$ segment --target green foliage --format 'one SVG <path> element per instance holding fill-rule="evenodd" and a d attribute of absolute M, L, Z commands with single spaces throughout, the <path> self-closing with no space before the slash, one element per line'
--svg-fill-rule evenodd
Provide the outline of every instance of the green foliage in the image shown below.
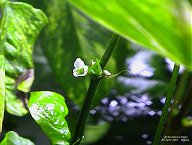
<path fill-rule="evenodd" d="M 72 76 L 73 63 L 80 52 L 81 51 L 77 36 L 75 30 L 75 28 L 73 18 L 71 12 L 70 6 L 67 4 L 65 0 L 57 0 L 45 1 L 47 0 L 40 2 L 41 3 L 41 7 L 46 13 L 48 17 L 49 21 L 49 23 L 46 28 L 43 32 L 40 38 L 41 42 L 41 45 L 44 51 L 50 65 L 57 79 L 57 80 L 62 86 L 66 92 L 69 97 L 75 98 L 80 98 L 82 97 L 80 92 L 84 92 L 86 86 L 84 82 L 85 82 L 82 78 L 79 80 L 75 79 L 73 75 Z"/>
<path fill-rule="evenodd" d="M 56 144 L 69 145 L 69 141 L 71 137 L 67 122 L 65 119 L 65 118 L 68 113 L 68 109 L 65 103 L 64 97 L 56 93 L 45 91 L 47 92 L 42 91 L 40 92 L 32 92 L 30 96 L 29 104 L 29 109 L 32 116 L 37 123 L 41 126 L 43 130 L 51 140 L 52 144 Z"/>
<path fill-rule="evenodd" d="M 0 5 L 3 5 L 4 4 L 6 0 L 0 0 Z"/>
<path fill-rule="evenodd" d="M 5 69 L 6 77 L 5 81 L 6 87 L 6 107 L 8 112 L 12 114 L 20 116 L 24 115 L 28 112 L 24 107 L 22 102 L 16 95 L 17 90 L 25 92 L 29 91 L 32 84 L 34 78 L 33 69 L 33 63 L 32 58 L 33 46 L 36 39 L 40 31 L 45 25 L 47 21 L 46 17 L 42 11 L 35 9 L 30 5 L 18 2 L 5 2 L 3 6 L 3 16 L 1 22 L 1 47 L 5 47 L 3 51 L 5 59 Z"/>
<path fill-rule="evenodd" d="M 165 104 L 162 110 L 162 115 L 161 115 L 157 130 L 156 129 L 156 133 L 154 137 L 153 144 L 154 145 L 159 145 L 160 141 L 161 143 L 161 138 L 165 123 L 166 123 L 166 120 L 168 115 L 169 109 L 171 105 L 171 100 L 172 100 L 174 95 L 177 82 L 177 79 L 179 75 L 179 70 L 180 66 L 177 66 L 175 63 L 171 79 L 169 84 L 167 93 L 166 97 Z"/>
<path fill-rule="evenodd" d="M 191 14 L 190 5 L 188 5 L 187 0 L 180 1 L 164 0 L 147 0 L 143 1 L 135 0 L 98 0 L 90 1 L 86 0 L 82 1 L 69 0 L 77 9 L 73 8 L 66 0 L 27 0 L 32 3 L 44 11 L 48 17 L 48 21 L 45 15 L 41 10 L 34 9 L 31 5 L 19 2 L 12 2 L 4 0 L 0 0 L 0 14 L 2 17 L 0 25 L 0 133 L 1 131 L 4 111 L 5 99 L 7 111 L 12 114 L 19 116 L 25 115 L 28 111 L 24 107 L 28 102 L 22 103 L 21 98 L 26 96 L 24 94 L 29 92 L 34 79 L 34 67 L 32 59 L 33 46 L 38 35 L 41 30 L 49 20 L 47 27 L 43 32 L 37 44 L 37 48 L 41 48 L 50 66 L 49 70 L 47 71 L 48 66 L 43 66 L 46 61 L 40 65 L 38 72 L 43 79 L 36 81 L 47 85 L 49 89 L 60 91 L 60 85 L 67 97 L 80 106 L 85 102 L 82 108 L 76 129 L 69 131 L 68 124 L 73 125 L 71 128 L 73 129 L 77 110 L 70 114 L 69 123 L 65 119 L 68 113 L 68 109 L 65 103 L 65 99 L 61 95 L 51 92 L 32 92 L 30 98 L 28 105 L 31 115 L 50 139 L 53 144 L 80 144 L 85 134 L 85 144 L 94 142 L 103 136 L 109 128 L 109 124 L 105 123 L 101 125 L 93 126 L 88 125 L 84 134 L 84 130 L 94 100 L 94 106 L 104 97 L 109 94 L 110 89 L 115 88 L 119 93 L 111 93 L 107 98 L 120 97 L 121 93 L 126 95 L 127 92 L 142 94 L 146 93 L 154 97 L 163 95 L 166 88 L 166 83 L 167 77 L 161 74 L 166 71 L 162 68 L 161 64 L 165 67 L 164 59 L 159 56 L 154 59 L 152 55 L 148 56 L 153 60 L 150 65 L 155 66 L 152 70 L 152 76 L 142 78 L 146 85 L 141 84 L 142 73 L 136 75 L 127 73 L 118 79 L 120 85 L 116 85 L 116 79 L 105 80 L 98 76 L 105 75 L 103 70 L 110 57 L 110 60 L 106 67 L 109 72 L 120 75 L 125 65 L 130 65 L 128 56 L 132 56 L 127 48 L 131 47 L 132 43 L 126 41 L 126 39 L 130 40 L 157 52 L 162 55 L 170 58 L 176 62 L 183 64 L 190 70 L 192 70 L 191 49 L 191 24 L 186 16 Z M 82 58 L 89 67 L 89 74 L 93 75 L 89 88 L 88 87 L 89 81 L 88 77 L 76 78 L 73 75 L 74 62 L 76 58 Z M 8 144 L 11 145 L 33 144 L 34 143 L 20 137 L 15 132 L 8 132 L 0 145 Z M 113 38 L 113 41 L 106 47 L 111 35 L 109 31 L 95 23 L 78 11 L 80 10 L 98 23 L 102 25 L 116 33 Z M 172 91 L 168 96 L 172 96 L 176 82 L 173 82 L 174 87 L 169 88 L 169 92 Z M 161 131 L 157 130 L 158 134 L 158 141 L 163 128 L 161 123 Z M 57 82 L 53 89 L 49 81 L 53 82 Z M 117 44 L 117 50 L 111 59 L 111 56 Z M 166 104 L 163 112 L 168 113 L 168 108 Z M 78 69 L 80 74 L 84 73 L 84 69 Z M 187 125 L 191 125 L 191 122 L 181 122 Z M 71 140 L 71 132 L 75 131 L 73 138 Z M 132 135 L 134 131 L 135 126 L 133 126 L 131 132 Z M 39 89 L 43 86 L 36 86 L 34 88 Z M 97 61 L 91 64 L 92 59 Z M 119 40 L 119 35 L 124 36 Z M 165 122 L 165 114 L 164 116 L 163 125 Z M 138 135 L 139 130 L 135 130 Z M 136 48 L 131 51 L 137 51 Z M 36 59 L 42 59 L 36 56 Z M 91 123 L 95 121 L 90 119 Z M 154 84 L 153 79 L 155 79 L 155 86 Z M 94 99 L 95 93 L 97 98 Z M 124 82 L 119 79 L 124 79 Z M 152 82 L 150 86 L 149 82 Z"/>
<path fill-rule="evenodd" d="M 8 131 L 10 132 L 6 133 L 6 135 L 2 142 L 1 141 L 0 145 L 36 145 L 28 139 L 23 138 L 21 137 L 16 133 L 12 131 Z"/>
<path fill-rule="evenodd" d="M 5 104 L 4 106 L 5 102 L 4 104 L 5 98 L 5 67 L 4 56 L 3 51 L 4 53 L 4 47 L 3 43 L 5 38 L 4 37 L 3 32 L 4 34 L 4 30 L 2 29 L 2 25 L 0 25 L 0 134 L 2 130 L 2 124 L 4 116 L 4 108 Z M 4 2 L 0 1 L 0 8 L 1 6 L 3 3 Z M 1 8 L 0 11 L 1 13 Z"/>
<path fill-rule="evenodd" d="M 128 39 L 144 46 L 153 50 L 166 57 L 168 57 L 178 63 L 186 66 L 190 70 L 192 70 L 192 65 L 191 36 L 192 32 L 190 31 L 192 27 L 190 21 L 191 9 L 189 5 L 186 0 L 181 1 L 163 0 L 146 0 L 141 2 L 140 0 L 120 0 L 116 1 L 112 0 L 93 0 L 95 1 L 87 0 L 81 1 L 73 0 L 69 0 L 70 4 L 71 3 L 94 20 L 109 29 L 115 32 Z"/>
<path fill-rule="evenodd" d="M 5 88 L 4 79 L 5 73 L 3 67 L 2 69 L 0 65 L 0 133 L 2 130 L 2 125 L 4 114 L 4 102 L 5 92 Z M 0 58 L 0 62 L 2 60 L 1 56 Z"/>
<path fill-rule="evenodd" d="M 72 74 L 74 60 L 79 57 L 88 61 L 84 62 L 89 65 L 91 62 L 92 58 L 100 58 L 104 51 L 108 41 L 110 38 L 110 33 L 106 31 L 102 28 L 80 14 L 75 10 L 64 0 L 54 0 L 48 1 L 46 0 L 39 2 L 35 3 L 45 12 L 49 19 L 49 23 L 46 28 L 43 32 L 40 38 L 40 44 L 43 49 L 54 74 L 55 74 L 57 82 L 61 85 L 68 97 L 75 103 L 79 105 L 82 105 L 89 82 L 89 78 L 75 78 Z M 95 100 L 95 104 L 97 104 L 101 98 L 106 96 L 108 94 L 109 90 L 114 83 L 111 81 L 104 81 L 100 86 L 98 90 L 97 96 Z M 115 62 L 113 58 L 109 63 L 110 71 L 115 72 Z"/>
<path fill-rule="evenodd" d="M 85 129 L 85 133 L 84 134 L 85 138 L 82 142 L 83 144 L 87 144 L 95 142 L 104 136 L 109 129 L 110 125 L 110 123 L 106 122 L 104 123 L 102 123 L 98 125 L 87 125 Z"/>

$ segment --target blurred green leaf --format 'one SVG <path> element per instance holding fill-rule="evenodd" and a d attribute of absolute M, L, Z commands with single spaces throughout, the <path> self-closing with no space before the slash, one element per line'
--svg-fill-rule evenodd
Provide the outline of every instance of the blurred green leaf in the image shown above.
<path fill-rule="evenodd" d="M 111 124 L 107 122 L 104 122 L 104 123 L 97 125 L 88 125 L 86 126 L 84 135 L 85 137 L 83 141 L 82 140 L 82 144 L 89 144 L 95 142 L 100 139 L 106 134 L 109 129 Z"/>
<path fill-rule="evenodd" d="M 1 66 L 1 61 L 3 61 L 3 58 L 1 54 L 0 55 L 0 133 L 2 130 L 2 124 L 4 116 L 4 106 L 5 102 L 4 104 L 5 92 L 5 71 L 2 65 Z"/>
<path fill-rule="evenodd" d="M 30 96 L 29 104 L 29 110 L 32 116 L 37 123 L 41 126 L 43 130 L 51 140 L 52 144 L 56 144 L 69 145 L 69 141 L 71 137 L 67 122 L 65 119 L 65 118 L 68 113 L 68 109 L 65 103 L 64 97 L 56 93 L 52 92 L 45 91 L 41 91 L 39 92 L 32 92 Z"/>
<path fill-rule="evenodd" d="M 0 5 L 4 5 L 2 4 L 7 0 L 0 0 Z"/>
<path fill-rule="evenodd" d="M 131 46 L 131 43 L 125 39 L 121 37 L 120 38 L 118 41 L 118 45 L 117 43 L 116 49 L 113 54 L 115 61 L 116 66 L 118 71 L 121 71 L 127 69 L 126 59 L 130 56 L 132 56 L 134 51 L 133 50 Z"/>
<path fill-rule="evenodd" d="M 20 116 L 24 115 L 28 112 L 24 107 L 20 99 L 16 95 L 17 90 L 25 92 L 29 91 L 33 81 L 34 77 L 33 69 L 32 52 L 34 43 L 40 31 L 45 25 L 47 23 L 47 19 L 43 12 L 39 10 L 35 9 L 30 5 L 24 3 L 16 2 L 5 2 L 3 6 L 3 15 L 1 23 L 1 31 L 4 31 L 3 36 L 5 40 L 2 43 L 3 47 L 5 47 L 4 51 L 5 61 L 5 69 L 6 77 L 5 81 L 6 85 L 6 107 L 8 112 L 12 114 Z"/>
<path fill-rule="evenodd" d="M 73 63 L 77 57 L 78 56 L 80 56 L 80 47 L 77 36 L 76 35 L 75 28 L 71 12 L 69 5 L 66 4 L 66 1 L 58 0 L 59 1 L 54 0 L 48 1 L 44 1 L 38 2 L 40 7 L 47 14 L 49 21 L 49 23 L 46 28 L 43 32 L 40 38 L 41 42 L 40 42 L 48 61 L 57 80 L 62 86 L 66 92 L 66 94 L 72 98 L 76 98 L 76 103 L 80 101 L 77 100 L 79 99 L 84 95 L 80 93 L 83 92 L 86 87 L 85 81 L 83 78 L 75 79 L 75 78 L 72 74 L 73 67 Z"/>
<path fill-rule="evenodd" d="M 6 135 L 2 142 L 1 141 L 0 145 L 36 145 L 28 139 L 23 138 L 21 137 L 16 133 L 12 131 L 8 131 L 10 132 L 6 133 Z"/>
<path fill-rule="evenodd" d="M 92 58 L 100 58 L 104 51 L 105 47 L 107 43 L 111 36 L 108 32 L 81 15 L 70 7 L 66 0 L 56 0 L 46 1 L 47 0 L 35 3 L 45 12 L 49 19 L 49 23 L 46 28 L 43 32 L 40 38 L 40 43 L 44 51 L 48 61 L 56 78 L 58 82 L 62 87 L 69 98 L 76 104 L 81 105 L 83 102 L 89 82 L 89 79 L 86 77 L 82 77 L 76 78 L 72 75 L 73 65 L 74 61 L 79 57 L 87 64 L 91 64 Z M 105 97 L 108 93 L 113 83 L 112 81 L 107 81 L 106 83 L 102 83 L 99 90 L 96 98 L 95 103 L 99 102 L 100 98 Z M 110 71 L 115 71 L 115 61 L 113 60 L 109 63 Z"/>
<path fill-rule="evenodd" d="M 4 104 L 5 96 L 5 70 L 4 57 L 4 53 L 3 55 L 4 48 L 3 43 L 5 38 L 3 36 L 3 31 L 1 29 L 1 24 L 0 27 L 0 134 L 2 130 L 2 124 L 4 116 L 4 108 L 5 102 Z M 1 5 L 1 0 L 0 2 L 0 7 Z M 1 8 L 0 11 L 1 13 Z"/>
<path fill-rule="evenodd" d="M 95 1 L 87 0 L 80 0 L 82 1 L 74 0 L 69 0 L 73 5 L 89 16 L 94 20 L 109 29 L 132 41 L 133 41 L 153 50 L 164 56 L 168 57 L 178 63 L 186 66 L 190 70 L 192 70 L 192 59 L 191 42 L 192 26 L 190 20 L 191 11 L 191 7 L 186 0 L 181 1 L 165 0 L 146 0 L 141 2 L 140 0 L 120 0 L 116 1 L 112 0 L 93 0 Z"/>

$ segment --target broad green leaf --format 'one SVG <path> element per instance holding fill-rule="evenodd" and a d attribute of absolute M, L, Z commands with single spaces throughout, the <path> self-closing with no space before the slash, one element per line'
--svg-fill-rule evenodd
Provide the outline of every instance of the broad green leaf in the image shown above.
<path fill-rule="evenodd" d="M 29 110 L 32 116 L 37 123 L 41 126 L 43 130 L 51 140 L 52 144 L 56 144 L 69 145 L 69 141 L 71 137 L 67 122 L 66 122 L 65 118 L 68 113 L 68 109 L 65 103 L 65 101 L 64 97 L 56 93 L 52 92 L 45 91 L 42 91 L 38 92 L 32 92 L 30 96 L 29 104 Z"/>
<path fill-rule="evenodd" d="M 43 32 L 40 38 L 40 42 L 44 52 L 51 67 L 55 75 L 57 80 L 61 85 L 68 96 L 72 98 L 77 98 L 76 100 L 80 99 L 84 94 L 80 94 L 85 91 L 86 86 L 84 78 L 81 78 L 77 79 L 72 75 L 73 65 L 74 62 L 77 57 L 82 57 L 80 45 L 75 31 L 74 21 L 72 16 L 71 11 L 69 6 L 65 0 L 52 0 L 50 1 L 46 0 L 41 2 L 40 2 L 42 6 L 41 6 L 45 12 L 48 17 L 49 21 L 49 23 L 46 28 Z"/>
<path fill-rule="evenodd" d="M 0 35 L 1 33 L 0 38 L 0 134 L 2 130 L 2 125 L 4 116 L 5 102 L 5 64 L 4 51 L 4 47 L 3 43 L 5 39 L 4 34 L 5 34 L 5 30 L 2 29 L 2 25 L 0 25 Z M 0 3 L 0 13 L 3 13 L 1 7 L 5 1 L 3 1 L 1 0 Z"/>
<path fill-rule="evenodd" d="M 2 55 L 0 53 L 0 134 L 2 130 L 2 124 L 4 116 L 4 104 L 5 104 L 4 102 L 5 98 L 4 100 L 5 96 L 5 71 L 3 66 L 4 64 L 2 62 L 4 59 Z M 1 50 L 1 46 L 0 48 Z"/>
<path fill-rule="evenodd" d="M 4 116 L 5 100 L 5 68 L 4 53 L 4 47 L 3 43 L 5 39 L 4 36 L 5 31 L 2 30 L 2 25 L 0 25 L 0 134 L 2 130 L 2 124 Z M 3 5 L 3 1 L 0 1 L 0 13 L 2 13 L 1 8 L 2 3 Z"/>
<path fill-rule="evenodd" d="M 86 92 L 88 87 L 89 81 L 88 77 L 75 78 L 72 74 L 73 66 L 74 61 L 79 57 L 88 65 L 90 65 L 92 58 L 100 58 L 104 51 L 107 44 L 108 40 L 110 40 L 111 35 L 102 28 L 92 22 L 81 15 L 77 12 L 72 9 L 65 0 L 53 0 L 49 1 L 45 0 L 40 2 L 38 1 L 37 5 L 45 12 L 49 19 L 49 23 L 46 28 L 43 32 L 40 38 L 40 43 L 43 49 L 54 74 L 55 74 L 57 82 L 61 85 L 68 97 L 74 101 L 77 105 L 82 105 Z M 110 90 L 112 85 L 112 81 L 106 81 L 106 83 L 101 83 L 95 102 L 98 102 L 101 98 L 106 96 Z M 111 73 L 115 68 L 111 66 L 115 63 L 113 59 L 110 63 L 110 69 Z"/>
<path fill-rule="evenodd" d="M 20 96 L 16 96 L 17 91 L 28 92 L 32 84 L 34 78 L 33 65 L 32 57 L 33 47 L 35 41 L 40 31 L 45 25 L 47 23 L 47 19 L 43 12 L 34 8 L 30 5 L 24 3 L 16 2 L 5 2 L 3 8 L 3 15 L 1 23 L 1 29 L 5 30 L 4 38 L 6 38 L 2 45 L 6 48 L 4 49 L 5 63 L 5 69 L 6 77 L 5 81 L 6 85 L 6 107 L 8 112 L 15 115 L 20 116 L 25 115 L 28 111 L 24 108 L 23 104 L 19 98 Z"/>
<path fill-rule="evenodd" d="M 126 38 L 153 50 L 166 57 L 168 57 L 178 63 L 186 66 L 190 70 L 192 70 L 192 49 L 191 45 L 192 31 L 191 32 L 192 27 L 190 19 L 191 12 L 191 8 L 186 0 L 179 1 L 171 0 L 147 0 L 143 1 L 137 0 L 67 0 L 72 4 L 91 18 L 100 24 Z"/>
<path fill-rule="evenodd" d="M 6 0 L 0 0 L 0 5 L 4 5 L 2 4 L 5 3 Z"/>
<path fill-rule="evenodd" d="M 8 131 L 10 132 L 6 133 L 6 135 L 2 142 L 1 141 L 0 145 L 36 145 L 28 139 L 23 138 L 18 135 L 18 134 L 13 131 Z"/>

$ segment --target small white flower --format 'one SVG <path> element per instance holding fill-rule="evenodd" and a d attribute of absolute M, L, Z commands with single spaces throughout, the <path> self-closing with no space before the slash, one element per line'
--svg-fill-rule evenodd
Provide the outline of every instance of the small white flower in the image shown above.
<path fill-rule="evenodd" d="M 105 70 L 103 70 L 104 75 L 108 76 L 112 75 L 111 74 L 109 71 Z"/>
<path fill-rule="evenodd" d="M 73 74 L 75 77 L 84 76 L 88 73 L 88 66 L 84 64 L 84 62 L 79 58 L 77 58 L 74 63 L 74 67 L 75 67 L 73 70 Z"/>

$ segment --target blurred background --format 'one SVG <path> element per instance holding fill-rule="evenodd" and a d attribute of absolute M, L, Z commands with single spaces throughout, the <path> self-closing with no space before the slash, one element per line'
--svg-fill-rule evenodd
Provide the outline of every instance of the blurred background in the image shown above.
<path fill-rule="evenodd" d="M 102 81 L 97 93 L 94 104 L 89 117 L 85 132 L 85 136 L 81 145 L 151 145 L 153 139 L 165 100 L 168 83 L 170 79 L 174 63 L 170 60 L 159 55 L 154 52 L 144 48 L 123 38 L 121 38 L 113 55 L 110 61 L 106 67 L 112 74 L 116 74 L 120 72 L 116 77 Z M 102 55 L 112 35 L 112 33 L 94 22 L 64 1 L 58 0 L 45 0 L 42 2 L 35 0 L 24 1 L 31 4 L 35 7 L 43 10 L 48 15 L 49 23 L 40 35 L 37 41 L 34 49 L 35 79 L 34 83 L 32 87 L 32 91 L 45 90 L 54 91 L 61 94 L 65 97 L 69 112 L 67 119 L 72 134 L 78 117 L 89 82 L 89 77 L 76 78 L 72 75 L 73 63 L 77 57 L 81 57 L 87 64 L 91 64 L 91 59 L 101 58 Z M 49 140 L 38 125 L 37 125 L 29 114 L 23 117 L 18 117 L 10 115 L 6 112 L 4 122 L 4 132 L 11 130 L 16 131 L 19 135 L 30 139 L 37 145 L 49 145 Z M 189 83 L 191 80 L 191 74 L 184 69 L 181 65 L 178 86 L 182 86 L 184 92 L 189 89 Z M 192 137 L 192 128 L 181 129 L 180 134 L 189 138 L 190 142 L 177 142 L 174 144 L 179 144 L 191 145 Z M 186 118 L 192 119 L 192 109 Z M 175 94 L 179 93 L 178 87 Z"/>

